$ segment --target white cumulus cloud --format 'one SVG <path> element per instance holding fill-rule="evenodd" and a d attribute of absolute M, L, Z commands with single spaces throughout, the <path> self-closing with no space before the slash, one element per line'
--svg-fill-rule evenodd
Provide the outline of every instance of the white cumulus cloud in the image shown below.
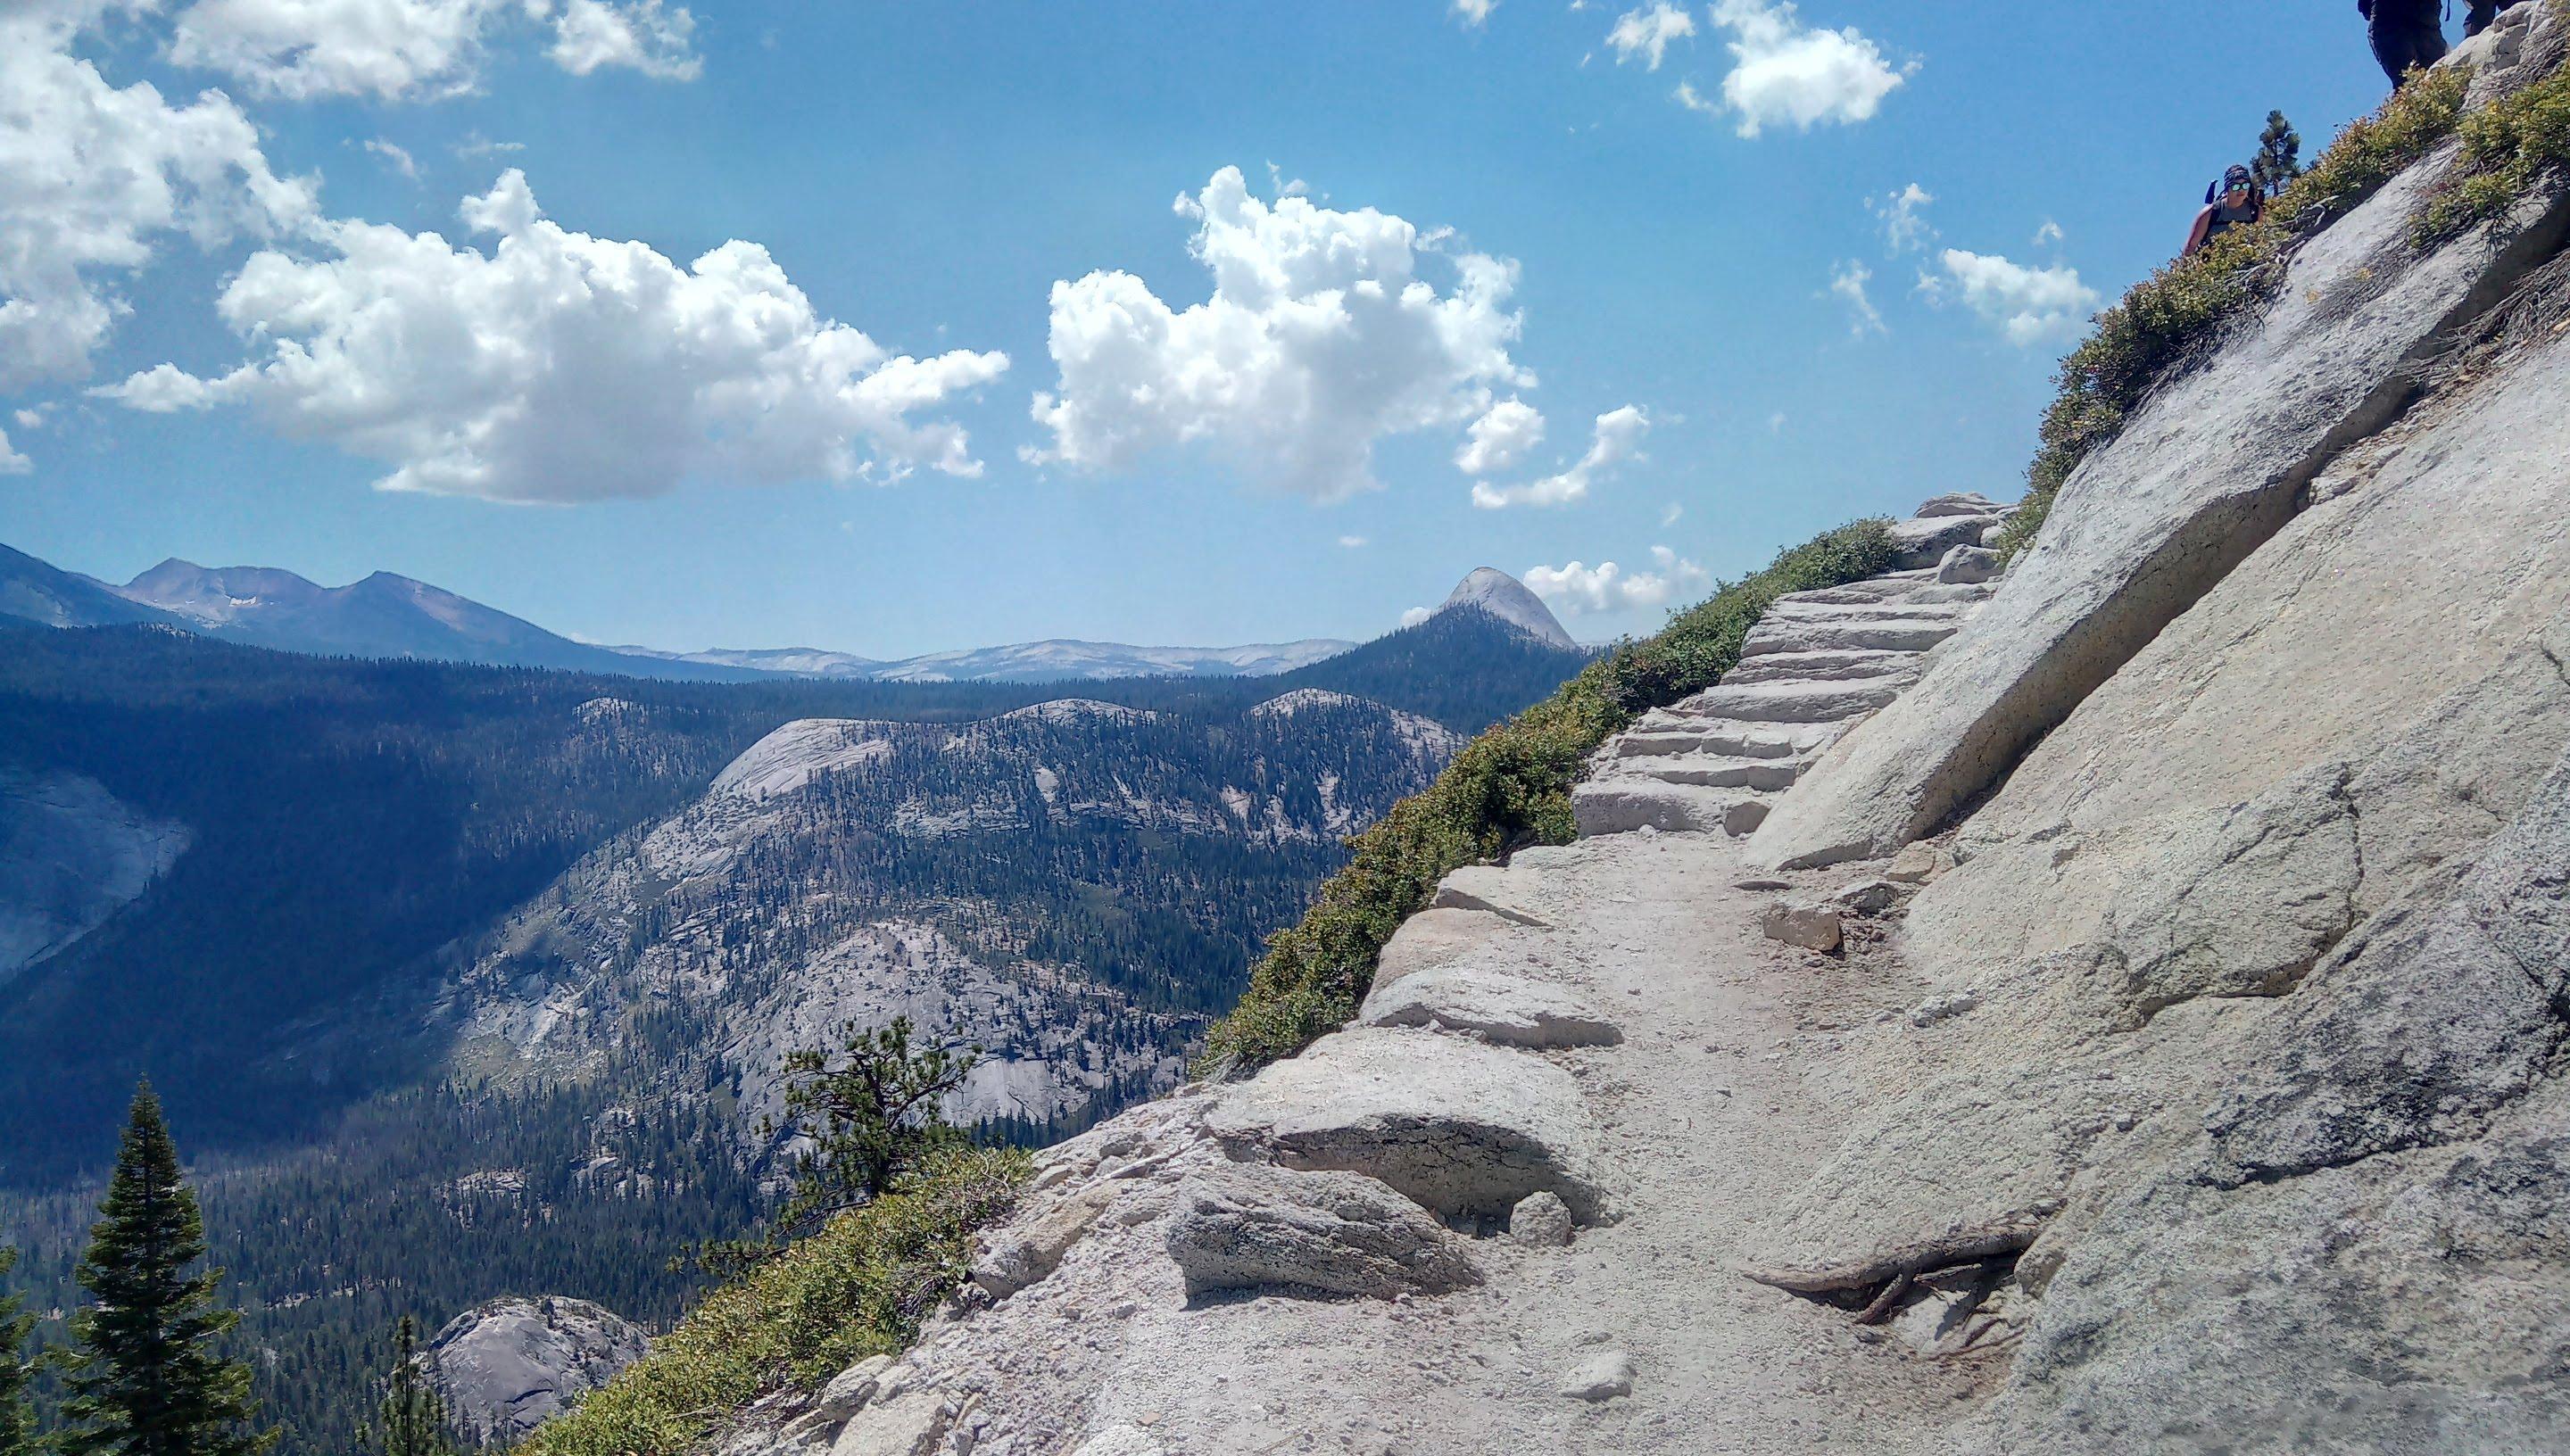
<path fill-rule="evenodd" d="M 111 6 L 103 4 L 33 4 L 15 0 L 0 6 L 0 391 L 87 377 L 96 351 L 128 308 L 116 284 L 148 266 L 163 241 L 182 235 L 210 248 L 239 235 L 274 236 L 302 226 L 314 213 L 314 182 L 276 177 L 263 155 L 255 127 L 232 102 L 215 91 L 174 107 L 151 84 L 113 87 L 92 62 L 70 53 L 77 32 Z"/>
<path fill-rule="evenodd" d="M 1646 8 L 1638 8 L 1621 15 L 1606 38 L 1620 65 L 1640 57 L 1648 70 L 1655 71 L 1661 67 L 1668 47 L 1676 40 L 1694 36 L 1698 29 L 1689 11 L 1661 0 L 1656 0 Z"/>
<path fill-rule="evenodd" d="M 643 243 L 595 238 L 544 219 L 523 174 L 514 170 L 460 210 L 470 230 L 498 238 L 489 254 L 388 225 L 334 221 L 315 230 L 323 258 L 258 251 L 221 293 L 218 315 L 266 355 L 210 380 L 165 364 L 101 392 L 143 411 L 246 404 L 286 435 L 320 440 L 391 467 L 380 487 L 520 502 L 574 502 L 658 495 L 683 482 L 882 478 L 921 464 L 960 477 L 980 473 L 963 428 L 945 419 L 913 419 L 1001 376 L 1005 355 L 957 351 L 927 358 L 894 355 L 855 328 L 822 317 L 760 245 L 728 241 L 682 268 Z"/>
<path fill-rule="evenodd" d="M 1651 547 L 1652 567 L 1629 571 L 1610 560 L 1591 567 L 1575 559 L 1560 568 L 1546 565 L 1529 569 L 1522 577 L 1527 587 L 1553 605 L 1574 616 L 1665 606 L 1685 594 L 1700 591 L 1710 585 L 1710 574 L 1696 562 L 1679 557 L 1673 549 L 1663 546 Z"/>
<path fill-rule="evenodd" d="M 170 49 L 172 59 L 182 65 L 223 71 L 261 94 L 291 99 L 338 95 L 372 96 L 382 99 L 450 95 L 472 88 L 481 57 L 484 31 L 507 11 L 510 0 L 197 0 L 178 15 Z"/>
<path fill-rule="evenodd" d="M 1468 442 L 1456 454 L 1457 468 L 1470 475 L 1481 475 L 1511 468 L 1544 437 L 1545 422 L 1540 412 L 1513 396 L 1496 403 L 1468 428 Z"/>
<path fill-rule="evenodd" d="M 1879 310 L 1869 295 L 1868 286 L 1874 274 L 1862 262 L 1850 260 L 1833 269 L 1829 290 L 1848 304 L 1852 315 L 1852 333 L 1859 337 L 1872 333 L 1888 333 L 1888 328 Z"/>
<path fill-rule="evenodd" d="M 1404 611 L 1400 618 L 1400 626 L 1404 628 L 1415 627 L 1431 619 L 1435 614 L 1434 608 L 1426 606 L 1415 606 Z"/>
<path fill-rule="evenodd" d="M 1585 498 L 1593 484 L 1623 464 L 1640 456 L 1639 446 L 1651 425 L 1647 413 L 1638 406 L 1628 405 L 1597 417 L 1591 446 L 1581 459 L 1562 472 L 1520 486 L 1499 487 L 1477 481 L 1472 492 L 1473 504 L 1480 509 L 1502 509 L 1519 505 L 1548 506 L 1568 504 Z"/>
<path fill-rule="evenodd" d="M 2076 270 L 2066 265 L 2033 267 L 1999 256 L 1949 248 L 1941 253 L 1942 275 L 1922 273 L 1921 291 L 1939 304 L 1953 296 L 1985 320 L 1998 326 L 2010 341 L 2024 347 L 2074 337 L 2103 300 L 2097 292 L 2082 283 Z"/>
<path fill-rule="evenodd" d="M 474 89 L 489 46 L 517 21 L 549 25 L 554 38 L 549 54 L 562 68 L 583 76 L 606 67 L 625 67 L 666 80 L 693 80 L 702 68 L 691 48 L 694 19 L 688 10 L 655 0 L 195 0 L 175 19 L 170 58 L 181 65 L 218 70 L 262 95 L 297 100 L 338 95 L 407 101 L 455 95 Z"/>
<path fill-rule="evenodd" d="M 1876 44 L 1855 29 L 1819 30 L 1804 25 L 1790 0 L 1715 0 L 1711 13 L 1715 24 L 1731 31 L 1735 66 L 1723 82 L 1724 101 L 1739 116 L 1738 134 L 1754 139 L 1770 124 L 1806 130 L 1825 123 L 1855 124 L 1875 117 L 1884 98 L 1905 83 L 1905 74 L 1891 67 Z"/>
<path fill-rule="evenodd" d="M 1499 0 L 1451 0 L 1450 11 L 1468 26 L 1477 27 L 1484 25 L 1497 7 Z"/>
<path fill-rule="evenodd" d="M 1532 387 L 1535 379 L 1509 357 L 1521 320 L 1508 306 L 1516 281 L 1515 263 L 1474 251 L 1444 255 L 1455 282 L 1447 292 L 1419 274 L 1423 255 L 1438 242 L 1401 217 L 1369 208 L 1337 211 L 1299 195 L 1265 201 L 1251 194 L 1238 168 L 1223 168 L 1198 194 L 1178 197 L 1175 211 L 1197 224 L 1189 249 L 1213 276 L 1212 295 L 1202 302 L 1174 309 L 1129 272 L 1102 271 L 1053 285 L 1049 349 L 1060 374 L 1056 390 L 1036 395 L 1033 414 L 1052 439 L 1027 458 L 1088 470 L 1122 470 L 1154 449 L 1200 442 L 1262 485 L 1327 501 L 1375 488 L 1370 456 L 1376 440 L 1405 433 L 1455 428 L 1486 413 L 1496 389 Z"/>
<path fill-rule="evenodd" d="M 33 464 L 30 459 L 13 448 L 5 432 L 0 432 L 0 476 L 24 475 L 33 471 Z"/>
<path fill-rule="evenodd" d="M 556 40 L 549 53 L 558 66 L 583 77 L 603 68 L 623 67 L 664 80 L 693 81 L 701 72 L 701 60 L 692 52 L 693 16 L 684 6 L 664 8 L 660 0 L 626 0 L 612 5 L 605 0 L 569 0 L 555 18 Z"/>
<path fill-rule="evenodd" d="M 1367 537 L 1356 535 L 1346 535 L 1338 538 L 1338 544 L 1342 548 L 1355 549 L 1366 547 L 1370 543 Z"/>

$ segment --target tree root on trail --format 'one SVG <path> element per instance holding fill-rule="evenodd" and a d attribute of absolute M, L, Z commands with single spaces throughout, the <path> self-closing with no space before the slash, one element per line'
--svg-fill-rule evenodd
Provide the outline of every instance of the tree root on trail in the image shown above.
<path fill-rule="evenodd" d="M 1878 1324 L 1889 1318 L 1895 1307 L 1913 1285 L 1913 1274 L 1905 1272 L 1895 1276 L 1857 1316 L 1856 1322 L 1861 1325 Z"/>
<path fill-rule="evenodd" d="M 1738 1273 L 1751 1280 L 1800 1295 L 1846 1303 L 1849 1295 L 1870 1294 L 1856 1322 L 1871 1325 L 1885 1320 L 1921 1275 L 1955 1268 L 2012 1259 L 2032 1244 L 2040 1230 L 2033 1226 L 2011 1225 L 1964 1231 L 1907 1245 L 1859 1262 L 1841 1265 L 1787 1269 L 1739 1268 Z"/>

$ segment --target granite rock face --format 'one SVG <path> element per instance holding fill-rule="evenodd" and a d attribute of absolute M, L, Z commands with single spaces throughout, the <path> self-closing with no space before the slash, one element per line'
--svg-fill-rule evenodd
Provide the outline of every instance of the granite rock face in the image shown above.
<path fill-rule="evenodd" d="M 1780 803 L 1756 836 L 1752 856 L 1767 866 L 1815 865 L 1887 855 L 1931 829 L 1985 788 L 2218 582 L 2295 519 L 2315 482 L 2353 448 L 2392 426 L 2420 399 L 2422 374 L 2452 354 L 2528 272 L 2550 258 L 2570 220 L 2570 208 L 2532 200 L 2498 237 L 2477 232 L 2418 256 L 2409 245 L 2410 220 L 2452 160 L 2449 152 L 2410 169 L 2292 253 L 2273 303 L 2208 363 L 2152 394 L 2114 441 L 2089 456 L 2062 489 L 2055 511 L 2078 528 L 2046 531 L 2016 561 L 1997 594 L 1945 650 L 1929 678 L 1832 749 L 1822 773 Z"/>
<path fill-rule="evenodd" d="M 508 1297 L 487 1302 L 449 1321 L 431 1338 L 423 1357 L 457 1435 L 477 1447 L 513 1446 L 545 1422 L 567 1410 L 580 1396 L 604 1384 L 646 1352 L 649 1337 L 641 1327 L 590 1301 L 559 1297 Z"/>

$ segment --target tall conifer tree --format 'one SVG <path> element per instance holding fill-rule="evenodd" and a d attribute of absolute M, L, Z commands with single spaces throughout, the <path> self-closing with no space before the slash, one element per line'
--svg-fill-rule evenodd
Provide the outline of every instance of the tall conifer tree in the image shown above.
<path fill-rule="evenodd" d="M 178 1152 L 148 1081 L 137 1092 L 107 1197 L 76 1276 L 95 1301 L 74 1316 L 75 1352 L 61 1444 L 68 1456 L 253 1456 L 271 1439 L 255 1431 L 248 1365 L 220 1358 L 214 1345 L 239 1318 L 214 1300 L 221 1270 L 188 1273 L 207 1253 L 200 1209 L 181 1173 Z"/>
<path fill-rule="evenodd" d="M 2281 193 L 2285 186 L 2302 175 L 2304 171 L 2299 159 L 2302 138 L 2279 109 L 2271 112 L 2267 126 L 2260 138 L 2260 149 L 2252 164 L 2253 178 L 2264 193 L 2271 196 Z"/>
<path fill-rule="evenodd" d="M 359 1430 L 359 1446 L 384 1456 L 454 1456 L 455 1449 L 445 1434 L 446 1414 L 442 1398 L 425 1378 L 416 1350 L 416 1328 L 411 1315 L 402 1315 L 395 1330 L 394 1357 L 376 1426 Z"/>
<path fill-rule="evenodd" d="M 26 1397 L 31 1367 L 25 1348 L 34 1317 L 21 1312 L 21 1296 L 0 1297 L 0 1456 L 33 1456 L 36 1451 L 33 1410 Z M 18 1251 L 0 1246 L 0 1276 L 4 1276 L 15 1267 Z"/>

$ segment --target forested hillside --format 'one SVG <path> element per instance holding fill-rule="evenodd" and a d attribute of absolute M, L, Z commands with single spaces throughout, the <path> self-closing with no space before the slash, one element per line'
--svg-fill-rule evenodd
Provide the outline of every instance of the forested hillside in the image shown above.
<path fill-rule="evenodd" d="M 0 903 L 0 1241 L 28 1251 L 13 1280 L 45 1311 L 76 1304 L 69 1274 L 135 1078 L 153 1077 L 203 1188 L 214 1261 L 226 1267 L 283 1456 L 346 1452 L 391 1321 L 406 1311 L 430 1326 L 495 1294 L 568 1293 L 664 1325 L 696 1282 L 671 1263 L 697 1241 L 752 1231 L 766 1209 L 755 1117 L 772 1108 L 774 1063 L 838 1016 L 940 1012 L 987 1056 L 963 1113 L 989 1137 L 1035 1142 L 1067 1134 L 1165 1084 L 1238 989 L 1261 942 L 1345 857 L 1340 841 L 1427 781 L 1466 729 L 1515 709 L 1578 661 L 1468 613 L 1281 680 L 1143 680 L 1096 684 L 682 683 L 533 670 L 282 655 L 151 626 L 0 630 L 0 855 L 26 871 Z M 47 861 L 66 816 L 102 815 L 163 834 L 152 878 L 93 898 L 97 922 L 51 948 L 4 923 L 71 869 Z M 844 724 L 882 748 L 774 778 L 716 786 L 751 747 L 796 721 Z"/>

